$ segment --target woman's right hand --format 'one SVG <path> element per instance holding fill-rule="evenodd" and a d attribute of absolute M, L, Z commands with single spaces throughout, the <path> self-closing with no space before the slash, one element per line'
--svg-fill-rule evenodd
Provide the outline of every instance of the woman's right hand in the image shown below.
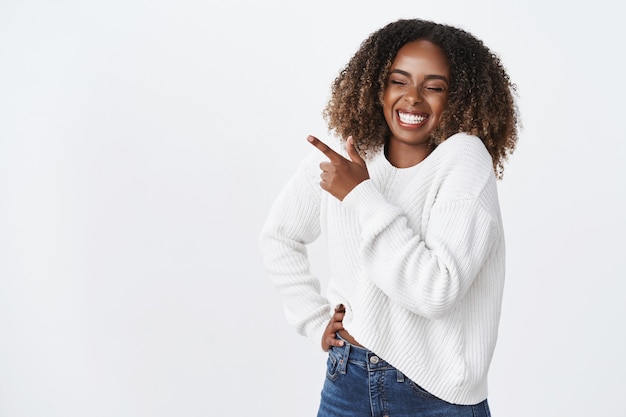
<path fill-rule="evenodd" d="M 324 331 L 322 338 L 322 347 L 324 351 L 328 351 L 330 347 L 335 346 L 340 347 L 344 345 L 343 340 L 337 338 L 336 333 L 340 330 L 344 330 L 342 321 L 345 315 L 345 306 L 341 304 L 335 307 L 335 311 L 326 328 Z"/>

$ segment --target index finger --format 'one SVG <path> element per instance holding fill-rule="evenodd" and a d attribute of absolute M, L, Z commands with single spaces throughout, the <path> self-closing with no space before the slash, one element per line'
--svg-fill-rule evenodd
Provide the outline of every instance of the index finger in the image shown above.
<path fill-rule="evenodd" d="M 307 136 L 307 140 L 314 146 L 327 156 L 330 160 L 334 160 L 338 158 L 343 158 L 339 154 L 323 142 L 317 138 L 311 135 Z"/>

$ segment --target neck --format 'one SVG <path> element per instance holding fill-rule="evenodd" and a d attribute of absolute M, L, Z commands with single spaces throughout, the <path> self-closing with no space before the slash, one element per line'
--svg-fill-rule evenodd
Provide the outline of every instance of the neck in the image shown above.
<path fill-rule="evenodd" d="M 406 168 L 414 166 L 423 161 L 430 153 L 435 148 L 431 145 L 430 141 L 426 143 L 415 145 L 410 145 L 393 141 L 387 143 L 385 146 L 385 155 L 388 161 L 394 166 L 398 168 Z"/>

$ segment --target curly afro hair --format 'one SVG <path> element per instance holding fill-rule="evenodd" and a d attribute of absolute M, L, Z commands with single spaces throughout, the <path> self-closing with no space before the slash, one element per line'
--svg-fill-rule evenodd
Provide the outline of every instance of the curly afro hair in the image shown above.
<path fill-rule="evenodd" d="M 518 136 L 518 114 L 515 99 L 516 87 L 510 80 L 498 57 L 487 48 L 482 42 L 466 31 L 451 26 L 418 19 L 402 19 L 387 25 L 373 33 L 365 40 L 331 86 L 331 97 L 323 113 L 329 129 L 343 139 L 353 135 L 358 151 L 367 158 L 382 148 L 391 135 L 383 114 L 382 99 L 390 68 L 399 49 L 407 43 L 416 40 L 427 40 L 438 46 L 447 58 L 450 68 L 450 82 L 448 100 L 440 125 L 431 134 L 432 145 L 436 146 L 455 133 L 464 132 L 477 136 L 482 140 L 492 157 L 496 177 L 501 180 L 506 159 L 514 151 Z"/>

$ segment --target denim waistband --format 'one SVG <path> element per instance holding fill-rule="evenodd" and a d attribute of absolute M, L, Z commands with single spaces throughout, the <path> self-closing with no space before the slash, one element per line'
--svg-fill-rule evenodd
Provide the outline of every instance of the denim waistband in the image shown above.
<path fill-rule="evenodd" d="M 345 362 L 349 362 L 355 364 L 368 368 L 370 370 L 374 370 L 395 369 L 387 362 L 375 353 L 364 347 L 354 345 L 345 340 L 338 332 L 336 337 L 344 342 L 344 346 L 340 347 L 333 347 L 333 350 L 341 351 L 341 356 L 343 357 Z"/>
<path fill-rule="evenodd" d="M 468 415 L 480 417 L 490 416 L 487 401 L 477 405 L 463 406 L 449 403 L 436 397 L 367 348 L 353 345 L 337 334 L 336 339 L 344 341 L 343 346 L 334 346 L 329 349 L 329 357 L 327 363 L 327 378 L 322 391 L 319 417 L 326 416 L 400 415 L 404 416 L 420 414 L 435 415 Z"/>

